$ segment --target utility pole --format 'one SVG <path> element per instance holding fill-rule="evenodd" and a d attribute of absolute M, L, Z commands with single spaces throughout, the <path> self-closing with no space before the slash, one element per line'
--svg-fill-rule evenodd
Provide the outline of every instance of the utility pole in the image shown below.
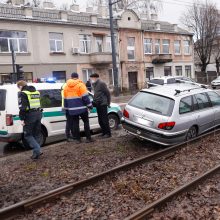
<path fill-rule="evenodd" d="M 113 11 L 112 6 L 117 3 L 121 1 L 122 0 L 117 0 L 112 2 L 112 0 L 109 0 L 109 8 L 110 24 L 111 38 L 112 54 L 112 62 L 113 68 L 114 84 L 114 94 L 115 96 L 119 96 L 119 92 L 118 77 L 118 71 L 116 58 L 116 54 L 115 37 L 114 32 L 113 15 Z"/>
<path fill-rule="evenodd" d="M 16 83 L 17 81 L 17 77 L 15 67 L 15 54 L 12 42 L 10 40 L 10 48 L 11 52 L 12 60 L 13 74 L 12 72 L 11 77 L 12 83 Z"/>

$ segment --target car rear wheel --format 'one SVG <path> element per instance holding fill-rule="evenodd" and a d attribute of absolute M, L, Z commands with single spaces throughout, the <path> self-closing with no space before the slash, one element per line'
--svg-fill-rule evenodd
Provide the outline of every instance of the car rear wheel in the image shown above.
<path fill-rule="evenodd" d="M 108 115 L 109 125 L 111 129 L 117 129 L 119 125 L 119 118 L 114 114 L 110 114 Z"/>
<path fill-rule="evenodd" d="M 197 128 L 194 126 L 192 126 L 188 131 L 186 137 L 186 141 L 193 139 L 197 137 Z"/>
<path fill-rule="evenodd" d="M 46 141 L 46 137 L 47 137 L 45 132 L 42 128 L 41 131 L 39 139 L 40 145 L 41 147 L 44 146 L 44 145 Z M 27 142 L 24 138 L 23 136 L 22 138 L 22 143 L 26 149 L 31 149 L 31 148 Z"/>

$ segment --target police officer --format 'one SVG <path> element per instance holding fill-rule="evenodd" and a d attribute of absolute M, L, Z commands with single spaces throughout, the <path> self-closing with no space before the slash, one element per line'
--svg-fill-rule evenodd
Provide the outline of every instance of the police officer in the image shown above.
<path fill-rule="evenodd" d="M 26 82 L 24 81 L 17 81 L 17 86 L 20 90 L 19 95 L 18 93 L 19 99 L 19 110 L 20 108 L 19 114 L 21 122 L 23 126 L 24 138 L 25 140 L 33 150 L 33 154 L 30 159 L 39 159 L 40 155 L 42 154 L 40 151 L 40 146 L 41 122 L 42 114 L 41 110 L 40 99 L 40 94 L 38 90 L 37 92 L 34 86 L 28 86 Z"/>

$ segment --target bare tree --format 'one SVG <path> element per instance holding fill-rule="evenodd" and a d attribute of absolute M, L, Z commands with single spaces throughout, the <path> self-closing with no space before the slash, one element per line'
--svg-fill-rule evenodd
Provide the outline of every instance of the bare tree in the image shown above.
<path fill-rule="evenodd" d="M 216 38 L 213 43 L 213 56 L 216 66 L 216 71 L 218 76 L 220 72 L 220 36 L 219 36 L 217 37 Z"/>
<path fill-rule="evenodd" d="M 65 11 L 69 10 L 70 7 L 68 3 L 63 3 L 60 7 L 61 10 L 65 10 Z"/>
<path fill-rule="evenodd" d="M 204 4 L 200 2 L 194 2 L 193 6 L 189 8 L 187 12 L 183 15 L 182 20 L 183 18 L 183 23 L 187 26 L 191 26 L 193 30 L 194 34 L 195 45 L 194 46 L 195 51 L 197 54 L 200 61 L 201 71 L 205 73 L 207 67 L 210 62 L 211 56 L 213 51 L 213 47 L 214 39 L 216 38 L 217 34 L 217 28 L 219 24 L 219 17 L 218 19 L 219 14 L 215 4 L 211 3 L 207 3 L 207 2 Z"/>
<path fill-rule="evenodd" d="M 40 0 L 32 0 L 31 4 L 32 4 L 33 7 L 39 7 L 39 6 L 41 2 Z"/>
<path fill-rule="evenodd" d="M 158 13 L 161 9 L 162 11 L 162 1 L 160 0 L 122 0 L 114 4 L 114 10 L 116 11 L 126 9 L 132 9 L 139 14 L 143 14 L 141 13 L 147 14 Z M 87 0 L 87 4 L 90 5 L 97 7 L 97 6 L 102 5 L 108 5 L 109 0 Z"/>

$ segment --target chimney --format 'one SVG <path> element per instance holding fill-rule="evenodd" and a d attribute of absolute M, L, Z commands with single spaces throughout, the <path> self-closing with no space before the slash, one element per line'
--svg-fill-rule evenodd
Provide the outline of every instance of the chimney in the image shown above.
<path fill-rule="evenodd" d="M 173 24 L 174 32 L 177 32 L 178 30 L 178 25 L 177 24 Z"/>
<path fill-rule="evenodd" d="M 25 1 L 24 3 L 24 0 L 12 0 L 12 5 L 19 6 L 24 5 Z"/>
<path fill-rule="evenodd" d="M 104 18 L 108 17 L 108 8 L 107 7 L 103 5 L 99 5 L 98 8 L 98 13 L 100 17 L 104 17 Z"/>
<path fill-rule="evenodd" d="M 86 12 L 89 13 L 93 13 L 93 7 L 89 6 L 86 8 Z"/>
<path fill-rule="evenodd" d="M 73 4 L 70 6 L 70 10 L 75 12 L 79 12 L 79 5 L 75 4 Z"/>
<path fill-rule="evenodd" d="M 55 6 L 52 1 L 48 0 L 45 0 L 43 3 L 43 8 L 48 9 L 54 9 L 55 7 Z"/>
<path fill-rule="evenodd" d="M 154 13 L 152 13 L 151 16 L 151 20 L 153 20 L 157 21 L 158 19 L 158 15 Z"/>
<path fill-rule="evenodd" d="M 155 26 L 156 30 L 161 30 L 160 25 L 159 21 L 158 23 L 157 21 L 155 24 L 156 28 Z"/>

